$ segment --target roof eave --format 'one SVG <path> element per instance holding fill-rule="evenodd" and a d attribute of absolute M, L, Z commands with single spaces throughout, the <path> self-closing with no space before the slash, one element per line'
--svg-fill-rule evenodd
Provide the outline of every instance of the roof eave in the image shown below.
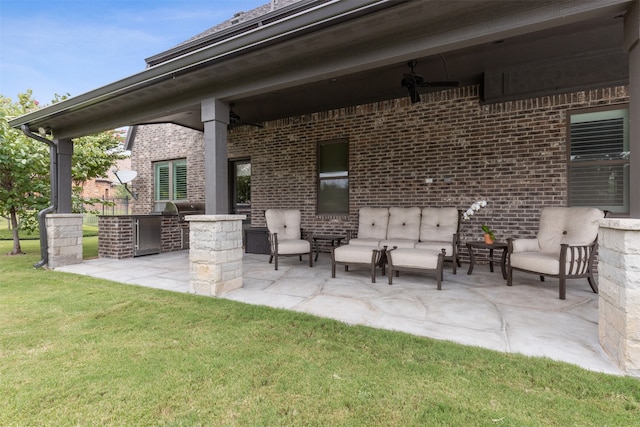
<path fill-rule="evenodd" d="M 371 12 L 384 7 L 388 7 L 410 0 L 364 0 L 357 2 L 347 2 L 332 0 L 304 10 L 298 14 L 289 15 L 282 19 L 231 37 L 180 56 L 110 84 L 10 120 L 9 125 L 14 128 L 20 128 L 24 125 L 35 131 L 41 125 L 59 115 L 74 111 L 118 97 L 138 89 L 173 77 L 186 72 L 190 69 L 259 49 L 260 47 L 296 37 L 301 34 L 308 33 L 331 25 L 337 20 L 346 19 L 350 16 Z M 59 137 L 76 137 L 81 135 L 66 135 L 63 130 L 54 129 Z"/>

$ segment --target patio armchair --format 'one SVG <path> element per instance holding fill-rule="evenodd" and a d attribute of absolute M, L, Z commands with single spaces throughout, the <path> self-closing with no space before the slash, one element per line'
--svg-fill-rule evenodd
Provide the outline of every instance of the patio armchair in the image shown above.
<path fill-rule="evenodd" d="M 520 239 L 508 238 L 507 271 L 507 285 L 512 286 L 514 270 L 537 274 L 543 282 L 546 276 L 559 278 L 559 298 L 563 301 L 566 297 L 566 279 L 587 278 L 589 284 L 594 293 L 599 292 L 593 274 L 593 263 L 597 248 L 597 240 L 599 224 L 599 220 L 605 217 L 605 213 L 599 209 L 594 208 L 554 207 L 548 207 L 541 210 L 539 229 L 536 238 Z"/>
<path fill-rule="evenodd" d="M 269 233 L 270 253 L 269 264 L 275 259 L 275 270 L 278 270 L 278 264 L 279 256 L 298 256 L 302 261 L 302 255 L 308 254 L 309 258 L 309 267 L 313 267 L 312 246 L 312 233 L 307 233 L 306 239 L 302 239 L 301 214 L 299 210 L 290 209 L 286 210 L 280 209 L 269 209 L 265 211 L 265 219 Z"/>

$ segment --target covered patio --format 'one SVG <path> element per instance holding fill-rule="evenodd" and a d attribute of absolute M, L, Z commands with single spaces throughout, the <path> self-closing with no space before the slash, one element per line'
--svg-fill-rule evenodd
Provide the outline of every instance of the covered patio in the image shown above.
<path fill-rule="evenodd" d="M 205 210 L 198 234 L 206 251 L 227 245 L 227 238 L 212 232 L 218 219 L 242 221 L 231 206 L 229 161 L 251 159 L 254 166 L 251 226 L 263 226 L 263 210 L 276 206 L 302 209 L 305 226 L 317 232 L 342 232 L 355 226 L 359 206 L 466 206 L 476 198 L 491 195 L 493 225 L 504 237 L 532 235 L 540 207 L 569 205 L 568 112 L 627 106 L 629 117 L 638 117 L 640 66 L 640 4 L 638 0 L 494 2 L 365 0 L 361 1 L 303 0 L 226 31 L 209 34 L 148 59 L 148 67 L 142 72 L 10 121 L 10 125 L 51 146 L 52 202 L 46 211 L 52 235 L 71 226 L 76 232 L 70 249 L 54 238 L 44 247 L 42 264 L 53 268 L 82 261 L 81 218 L 71 213 L 73 138 L 120 126 L 180 126 L 198 133 L 194 138 L 149 138 L 147 147 L 138 137 L 136 150 L 149 154 L 166 149 L 162 157 L 140 160 L 137 212 L 147 214 L 155 208 L 152 166 L 171 159 L 183 159 L 188 168 L 189 202 L 204 202 Z M 519 278 L 510 290 L 497 273 L 445 274 L 442 292 L 436 291 L 431 278 L 370 285 L 367 273 L 353 272 L 332 281 L 326 258 L 312 269 L 296 265 L 275 273 L 262 257 L 233 258 L 235 288 L 224 285 L 224 297 L 340 318 L 344 321 L 396 329 L 495 349 L 547 356 L 582 364 L 591 359 L 614 370 L 598 342 L 598 299 L 584 283 L 570 283 L 566 302 L 556 300 L 557 281 L 540 284 L 535 276 Z M 617 353 L 628 372 L 638 373 L 637 253 L 640 210 L 639 124 L 630 119 L 628 129 L 628 189 L 618 218 L 607 220 L 600 253 L 611 267 L 600 271 L 601 342 L 609 354 Z M 189 280 L 187 253 L 127 260 L 102 259 L 64 268 L 69 271 L 101 274 L 117 281 L 174 286 Z M 349 187 L 346 212 L 325 212 L 318 209 L 317 143 L 348 139 Z M 459 85 L 448 91 L 424 88 L 422 95 L 409 90 L 415 60 L 426 79 Z M 236 115 L 261 126 L 232 126 Z M 200 272 L 209 273 L 209 260 L 199 254 Z M 160 270 L 176 255 L 179 270 Z M 147 280 L 141 266 L 152 261 Z M 192 140 L 198 151 L 185 150 Z"/>
<path fill-rule="evenodd" d="M 516 274 L 513 287 L 508 288 L 498 268 L 491 274 L 488 265 L 476 265 L 471 276 L 467 274 L 468 265 L 463 264 L 455 276 L 446 267 L 442 291 L 437 291 L 433 275 L 403 273 L 389 287 L 386 277 L 378 277 L 377 283 L 371 283 L 368 269 L 338 270 L 335 280 L 331 278 L 330 254 L 321 254 L 313 269 L 293 257 L 282 260 L 277 271 L 268 262 L 268 255 L 245 254 L 243 258 L 243 287 L 221 297 L 240 302 L 297 311 L 359 325 L 392 330 L 510 353 L 518 353 L 567 362 L 590 370 L 620 375 L 624 374 L 603 350 L 598 341 L 598 295 L 591 292 L 586 280 L 569 281 L 566 300 L 557 299 L 557 278 L 541 282 L 534 275 Z M 189 292 L 189 251 L 181 251 L 120 260 L 102 258 L 57 268 L 56 270 L 102 278 L 130 284 L 180 292 Z"/>

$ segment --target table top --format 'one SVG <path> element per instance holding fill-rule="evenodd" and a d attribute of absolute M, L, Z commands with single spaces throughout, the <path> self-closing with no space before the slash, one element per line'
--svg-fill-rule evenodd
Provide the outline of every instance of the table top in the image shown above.
<path fill-rule="evenodd" d="M 500 248 L 500 249 L 509 247 L 508 246 L 507 242 L 502 242 L 496 241 L 492 244 L 488 244 L 483 241 L 472 241 L 464 243 L 469 247 L 486 248 L 491 249 Z"/>

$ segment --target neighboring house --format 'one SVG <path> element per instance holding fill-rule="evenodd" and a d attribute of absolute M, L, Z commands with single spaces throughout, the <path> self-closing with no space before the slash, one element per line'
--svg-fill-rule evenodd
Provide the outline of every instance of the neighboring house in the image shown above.
<path fill-rule="evenodd" d="M 340 232 L 357 228 L 358 208 L 365 206 L 454 206 L 465 210 L 474 200 L 487 199 L 490 207 L 461 227 L 464 239 L 480 238 L 480 223 L 489 224 L 499 238 L 529 236 L 537 231 L 538 211 L 545 206 L 598 206 L 618 216 L 629 216 L 631 186 L 630 165 L 628 59 L 620 50 L 622 19 L 612 17 L 598 29 L 601 18 L 549 32 L 540 30 L 521 41 L 531 51 L 517 58 L 528 62 L 514 65 L 505 57 L 501 69 L 478 69 L 482 74 L 473 81 L 463 67 L 473 51 L 456 51 L 419 60 L 415 71 L 442 80 L 461 79 L 461 87 L 432 91 L 422 89 L 421 102 L 414 103 L 401 82 L 410 69 L 401 61 L 392 84 L 397 86 L 397 95 L 387 99 L 310 112 L 262 122 L 260 127 L 252 125 L 232 126 L 227 135 L 230 212 L 238 212 L 238 169 L 250 164 L 252 226 L 264 226 L 264 210 L 277 207 L 301 209 L 304 227 L 317 232 Z M 140 173 L 134 184 L 140 196 L 133 213 L 142 214 L 160 210 L 167 200 L 205 202 L 205 140 L 203 132 L 167 123 L 138 126 L 132 139 L 132 167 Z M 563 31 L 573 31 L 572 38 L 593 40 L 586 51 L 558 54 L 551 60 L 543 60 L 549 52 L 535 51 L 537 43 L 545 46 Z M 500 40 L 492 42 L 488 56 L 515 55 L 513 48 Z M 230 20 L 190 40 L 192 43 L 233 27 Z M 149 65 L 156 65 L 175 56 L 174 49 L 149 59 Z M 607 73 L 598 74 L 582 67 L 595 67 L 607 65 Z M 597 37 L 614 33 L 615 39 Z"/>
<path fill-rule="evenodd" d="M 116 194 L 119 186 L 122 185 L 115 176 L 114 171 L 131 170 L 131 158 L 129 157 L 124 159 L 118 160 L 116 164 L 108 171 L 106 176 L 92 179 L 83 183 L 81 196 L 86 199 L 92 198 L 109 200 L 120 196 Z"/>

